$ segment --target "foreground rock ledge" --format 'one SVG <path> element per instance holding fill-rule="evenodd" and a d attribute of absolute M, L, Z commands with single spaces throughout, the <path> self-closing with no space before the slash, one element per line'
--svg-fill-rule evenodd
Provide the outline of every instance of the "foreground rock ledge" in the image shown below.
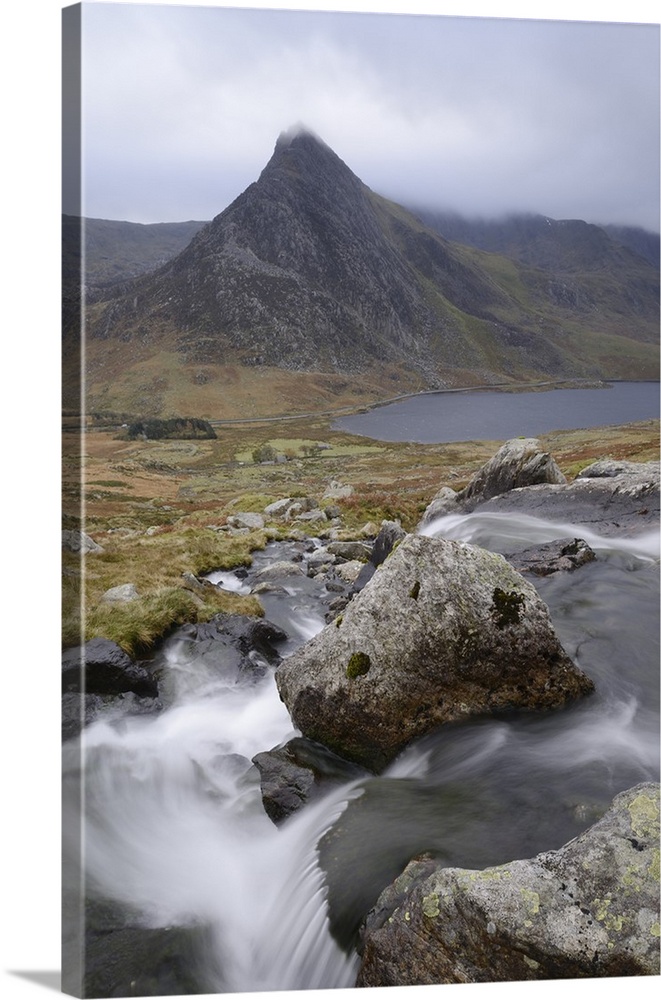
<path fill-rule="evenodd" d="M 499 555 L 466 543 L 408 535 L 338 618 L 281 664 L 276 673 L 277 686 L 297 728 L 306 736 L 378 772 L 411 741 L 444 722 L 517 708 L 553 709 L 593 690 L 593 682 L 572 663 L 555 635 L 547 608 L 534 588 Z"/>
<path fill-rule="evenodd" d="M 412 861 L 399 878 L 385 890 L 367 919 L 357 986 L 406 985 L 659 975 L 659 784 L 644 783 L 618 795 L 603 819 L 559 850 L 480 871 L 437 868 L 431 860 Z"/>

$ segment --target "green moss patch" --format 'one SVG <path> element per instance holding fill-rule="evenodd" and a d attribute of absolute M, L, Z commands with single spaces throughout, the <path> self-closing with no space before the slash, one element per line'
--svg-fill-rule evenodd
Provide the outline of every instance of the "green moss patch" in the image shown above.
<path fill-rule="evenodd" d="M 346 672 L 347 678 L 352 679 L 362 676 L 368 673 L 371 665 L 370 657 L 366 654 L 362 652 L 357 652 L 352 654 L 347 665 Z"/>

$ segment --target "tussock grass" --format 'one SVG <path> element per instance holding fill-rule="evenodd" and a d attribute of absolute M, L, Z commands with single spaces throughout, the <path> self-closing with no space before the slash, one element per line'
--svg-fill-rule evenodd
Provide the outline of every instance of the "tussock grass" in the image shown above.
<path fill-rule="evenodd" d="M 195 594 L 185 588 L 183 573 L 201 576 L 215 569 L 230 569 L 250 564 L 252 552 L 265 546 L 268 537 L 262 532 L 230 537 L 205 527 L 186 526 L 180 530 L 164 529 L 150 536 L 97 536 L 105 551 L 87 555 L 82 566 L 78 555 L 65 553 L 63 583 L 63 644 L 68 647 L 98 636 L 114 640 L 131 655 L 148 650 L 173 628 L 185 622 L 206 621 L 220 611 L 260 616 L 264 612 L 258 599 L 209 589 Z M 139 599 L 123 604 L 106 604 L 100 599 L 107 590 L 125 583 L 134 583 Z M 84 615 L 79 609 L 84 602 Z"/>

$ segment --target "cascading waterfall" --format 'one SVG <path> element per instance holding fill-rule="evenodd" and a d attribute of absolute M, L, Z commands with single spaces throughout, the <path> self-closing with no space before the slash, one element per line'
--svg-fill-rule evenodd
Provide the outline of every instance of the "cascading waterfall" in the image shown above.
<path fill-rule="evenodd" d="M 358 958 L 333 940 L 333 920 L 357 920 L 383 887 L 387 869 L 380 866 L 380 845 L 393 853 L 394 872 L 415 852 L 431 849 L 450 863 L 478 867 L 560 846 L 605 809 L 613 794 L 639 780 L 658 779 L 658 532 L 627 538 L 601 538 L 583 527 L 547 522 L 521 515 L 475 514 L 439 518 L 423 532 L 468 541 L 505 552 L 567 536 L 585 538 L 598 554 L 597 562 L 577 572 L 536 580 L 566 649 L 596 681 L 598 694 L 567 711 L 536 717 L 488 720 L 442 728 L 406 750 L 384 775 L 347 784 L 310 803 L 276 828 L 264 811 L 253 756 L 296 735 L 287 712 L 279 699 L 271 670 L 258 680 L 222 676 L 210 650 L 199 656 L 175 637 L 164 648 L 172 703 L 159 716 L 104 719 L 84 731 L 85 786 L 84 863 L 89 883 L 97 892 L 142 913 L 145 926 L 203 925 L 215 945 L 208 957 L 208 974 L 218 992 L 352 987 Z M 333 906 L 338 875 L 323 872 L 318 845 L 332 825 L 355 814 L 361 820 L 354 835 L 347 821 L 346 842 L 357 859 L 356 901 Z M 281 600 L 289 608 L 287 653 L 324 625 L 313 598 L 292 586 Z M 225 574 L 218 581 L 232 590 L 250 586 Z"/>

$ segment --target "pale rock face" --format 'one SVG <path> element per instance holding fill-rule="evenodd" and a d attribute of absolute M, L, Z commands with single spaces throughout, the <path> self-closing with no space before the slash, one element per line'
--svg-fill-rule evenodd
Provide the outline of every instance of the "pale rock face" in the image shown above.
<path fill-rule="evenodd" d="M 436 518 L 451 513 L 470 512 L 480 503 L 515 489 L 546 483 L 551 484 L 566 484 L 566 478 L 550 454 L 543 451 L 539 440 L 532 438 L 517 438 L 508 441 L 482 466 L 463 490 L 457 492 L 446 486 L 442 487 L 426 509 L 421 520 L 422 527 Z"/>
<path fill-rule="evenodd" d="M 601 820 L 562 848 L 480 871 L 441 867 L 431 860 L 412 860 L 399 878 L 386 889 L 366 920 L 363 955 L 357 986 L 405 985 L 659 975 L 659 784 L 644 783 L 619 794 Z"/>
<path fill-rule="evenodd" d="M 337 619 L 285 661 L 275 674 L 280 695 L 301 732 L 343 756 L 379 771 L 414 739 L 444 722 L 516 708 L 535 709 L 554 708 L 593 690 L 593 683 L 571 662 L 555 634 L 547 609 L 534 588 L 500 556 L 464 543 L 409 535 L 401 542 Z"/>

